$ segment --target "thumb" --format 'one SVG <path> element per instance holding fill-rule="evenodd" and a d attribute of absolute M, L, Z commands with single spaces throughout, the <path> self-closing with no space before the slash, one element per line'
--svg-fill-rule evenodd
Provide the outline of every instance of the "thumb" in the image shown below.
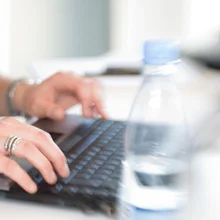
<path fill-rule="evenodd" d="M 47 101 L 43 101 L 41 104 L 41 111 L 42 111 L 40 115 L 45 116 L 51 119 L 55 120 L 59 120 L 63 119 L 65 112 L 63 108 L 58 105 Z"/>

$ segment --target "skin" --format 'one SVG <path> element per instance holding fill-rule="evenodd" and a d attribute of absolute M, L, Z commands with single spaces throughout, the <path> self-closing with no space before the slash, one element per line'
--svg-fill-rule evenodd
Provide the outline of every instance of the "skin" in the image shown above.
<path fill-rule="evenodd" d="M 102 88 L 98 82 L 92 79 L 79 77 L 71 73 L 66 73 L 60 72 L 55 74 L 40 84 L 34 85 L 29 85 L 21 82 L 16 88 L 14 93 L 13 104 L 14 108 L 20 111 L 39 118 L 50 118 L 54 120 L 61 120 L 64 116 L 65 110 L 77 104 L 82 104 L 83 117 L 95 117 L 99 116 L 106 120 L 107 116 L 104 110 L 101 97 L 102 93 Z M 25 124 L 18 121 L 13 118 L 7 117 L 0 121 L 0 172 L 13 180 L 29 193 L 35 193 L 37 190 L 37 186 L 27 173 L 14 161 L 8 157 L 8 153 L 5 151 L 4 144 L 10 135 L 15 135 L 21 137 L 22 140 L 14 151 L 14 156 L 20 158 L 24 158 L 30 162 L 30 163 L 38 169 L 47 183 L 52 184 L 56 183 L 57 179 L 56 173 L 64 178 L 68 176 L 70 172 L 64 155 L 59 148 L 53 141 L 49 134 L 41 130 L 30 125 Z M 7 89 L 11 82 L 6 79 L 0 79 L 0 113 L 3 115 L 8 115 L 7 106 L 5 102 L 5 96 L 7 92 Z"/>

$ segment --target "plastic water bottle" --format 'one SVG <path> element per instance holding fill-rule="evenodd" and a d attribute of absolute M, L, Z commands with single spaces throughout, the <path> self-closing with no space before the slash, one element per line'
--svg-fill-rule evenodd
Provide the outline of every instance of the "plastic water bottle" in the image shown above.
<path fill-rule="evenodd" d="M 133 105 L 128 123 L 125 141 L 126 158 L 124 164 L 124 172 L 121 184 L 120 200 L 118 216 L 119 220 L 140 220 L 145 219 L 154 220 L 179 219 L 186 203 L 187 199 L 187 180 L 190 144 L 187 129 L 183 108 L 176 86 L 176 77 L 178 74 L 179 52 L 177 43 L 168 41 L 156 40 L 147 42 L 144 47 L 143 71 L 144 79 L 142 85 Z"/>

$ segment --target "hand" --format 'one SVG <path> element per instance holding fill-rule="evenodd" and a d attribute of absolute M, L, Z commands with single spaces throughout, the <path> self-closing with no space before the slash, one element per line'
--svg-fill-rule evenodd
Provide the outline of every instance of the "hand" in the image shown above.
<path fill-rule="evenodd" d="M 40 84 L 38 85 L 34 85 L 20 84 L 15 92 L 14 101 L 15 108 L 32 116 L 35 116 L 41 118 L 47 117 L 55 120 L 59 120 L 63 118 L 65 113 L 65 110 L 79 103 L 82 105 L 83 117 L 95 117 L 99 115 L 104 119 L 108 118 L 104 111 L 101 97 L 102 93 L 102 89 L 99 83 L 93 79 L 81 77 L 75 75 L 70 73 L 57 73 L 52 76 Z"/>
<path fill-rule="evenodd" d="M 37 190 L 37 186 L 27 173 L 13 160 L 9 158 L 5 149 L 4 145 L 8 137 L 12 134 L 22 138 L 22 140 L 14 150 L 13 155 L 19 158 L 24 158 L 40 171 L 46 182 L 50 184 L 54 184 L 57 179 L 55 172 L 56 171 L 60 176 L 64 178 L 69 175 L 69 169 L 66 163 L 66 159 L 64 155 L 61 151 L 56 145 L 51 138 L 49 134 L 39 129 L 29 125 L 24 124 L 12 118 L 5 118 L 0 121 L 0 173 L 4 174 L 21 186 L 25 190 L 30 193 L 35 193 Z"/>

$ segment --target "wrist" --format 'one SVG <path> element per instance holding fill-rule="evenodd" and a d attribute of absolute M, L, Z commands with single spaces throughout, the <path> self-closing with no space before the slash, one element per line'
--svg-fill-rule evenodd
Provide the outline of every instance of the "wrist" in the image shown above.
<path fill-rule="evenodd" d="M 26 97 L 30 90 L 33 85 L 30 84 L 24 81 L 20 81 L 17 85 L 14 91 L 14 95 L 11 100 L 12 104 L 12 108 L 13 107 L 15 111 L 22 113 L 26 113 L 26 109 L 25 104 Z"/>

